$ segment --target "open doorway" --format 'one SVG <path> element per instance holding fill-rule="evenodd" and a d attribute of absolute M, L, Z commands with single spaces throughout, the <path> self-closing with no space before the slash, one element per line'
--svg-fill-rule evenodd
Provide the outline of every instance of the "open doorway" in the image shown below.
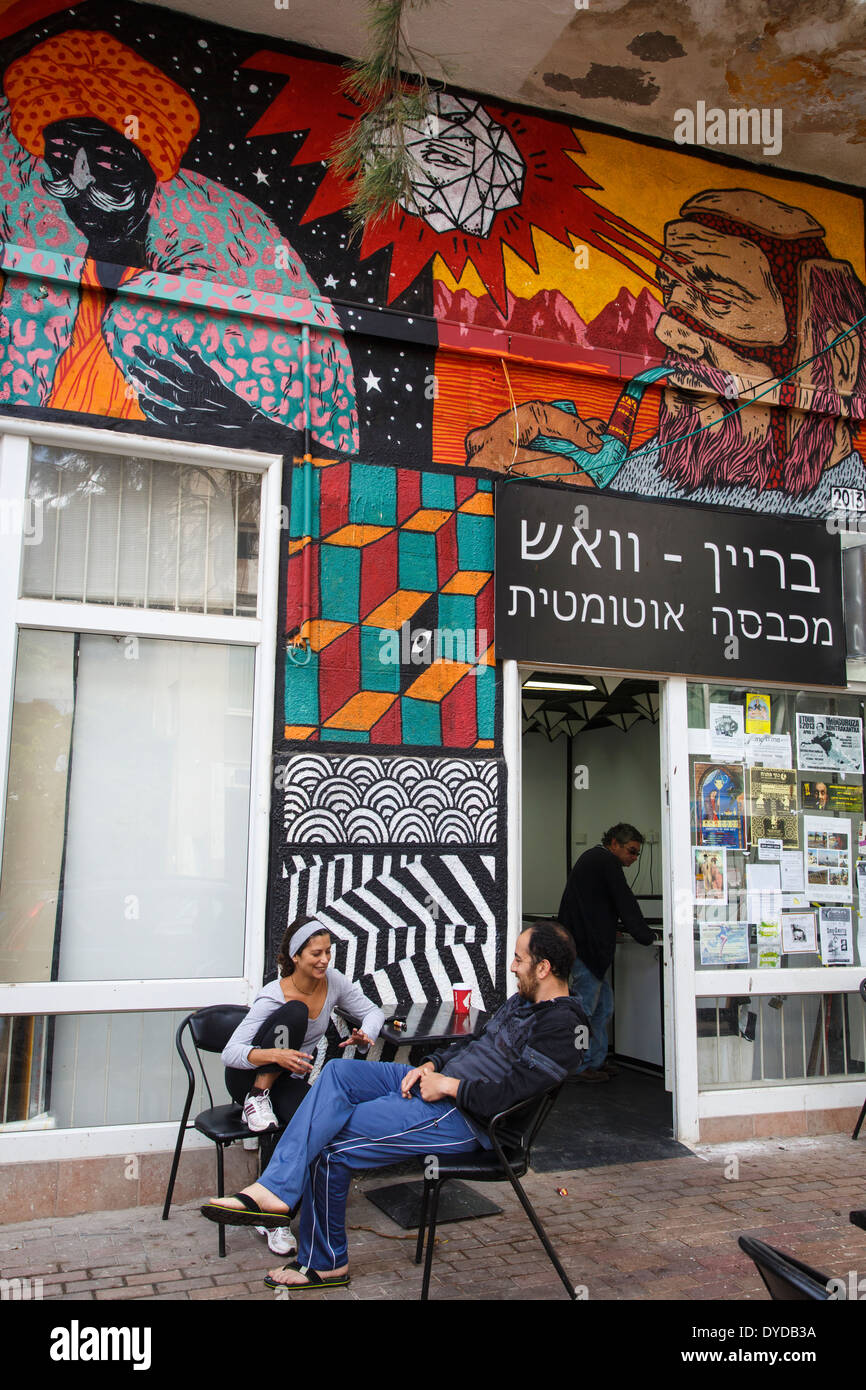
<path fill-rule="evenodd" d="M 620 934 L 609 978 L 614 994 L 614 1013 L 609 1028 L 608 1066 L 615 1074 L 603 1082 L 573 1081 L 562 1092 L 541 1158 L 542 1166 L 581 1166 L 670 1156 L 687 1151 L 673 1140 L 672 1099 L 665 1078 L 663 920 L 662 803 L 658 681 L 650 678 L 621 678 L 590 672 L 552 672 L 522 670 L 522 922 L 557 917 L 564 887 L 575 861 L 620 822 L 630 823 L 645 836 L 640 858 L 623 872 L 656 939 L 653 945 L 638 944 L 630 935 Z"/>

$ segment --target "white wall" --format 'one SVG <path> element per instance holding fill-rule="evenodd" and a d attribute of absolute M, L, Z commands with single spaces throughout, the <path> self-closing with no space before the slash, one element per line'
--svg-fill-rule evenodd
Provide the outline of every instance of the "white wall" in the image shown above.
<path fill-rule="evenodd" d="M 557 915 L 566 878 L 566 773 L 567 741 L 563 735 L 552 742 L 540 733 L 528 733 L 522 739 L 522 832 L 523 914 Z"/>
<path fill-rule="evenodd" d="M 638 720 L 627 733 L 612 726 L 578 735 L 573 744 L 574 767 L 586 766 L 589 785 L 584 790 L 573 790 L 572 842 L 573 846 L 572 861 L 588 848 L 599 842 L 603 833 L 617 822 L 630 821 L 647 839 L 652 831 L 657 835 L 657 844 L 645 844 L 638 866 L 626 872 L 627 881 L 639 892 L 661 891 L 661 823 L 659 726 L 647 720 Z M 650 857 L 652 861 L 652 888 L 650 884 Z"/>
<path fill-rule="evenodd" d="M 524 914 L 556 915 L 570 865 L 584 850 L 599 842 L 603 832 L 619 821 L 630 821 L 646 836 L 661 829 L 659 742 L 659 726 L 641 719 L 627 732 L 610 727 L 578 735 L 573 742 L 574 766 L 587 768 L 587 788 L 573 791 L 572 849 L 568 865 L 565 852 L 567 740 L 564 735 L 551 742 L 538 732 L 523 737 L 522 766 L 523 823 L 522 848 Z M 626 876 L 637 892 L 661 891 L 661 847 L 658 843 L 645 846 L 637 870 L 628 870 Z"/>

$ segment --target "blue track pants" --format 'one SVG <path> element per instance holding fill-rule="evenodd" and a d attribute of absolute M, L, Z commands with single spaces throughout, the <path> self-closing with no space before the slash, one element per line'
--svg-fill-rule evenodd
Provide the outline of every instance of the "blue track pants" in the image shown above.
<path fill-rule="evenodd" d="M 352 1169 L 376 1168 L 426 1154 L 470 1152 L 482 1146 L 451 1098 L 431 1103 L 400 1095 L 400 1084 L 410 1068 L 404 1064 L 342 1059 L 329 1062 L 288 1125 L 259 1181 L 292 1209 L 302 1199 L 298 1260 L 301 1266 L 323 1271 L 342 1267 L 348 1259 L 345 1212 Z"/>

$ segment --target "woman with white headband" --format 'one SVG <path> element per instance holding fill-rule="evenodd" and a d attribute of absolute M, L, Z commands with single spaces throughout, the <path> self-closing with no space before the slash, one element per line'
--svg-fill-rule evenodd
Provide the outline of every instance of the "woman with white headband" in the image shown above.
<path fill-rule="evenodd" d="M 306 1081 L 312 1069 L 314 1049 L 328 1028 L 334 1008 L 339 1007 L 362 1020 L 340 1047 L 354 1046 L 365 1052 L 375 1041 L 384 1021 L 383 1011 L 364 995 L 359 986 L 328 967 L 331 957 L 331 937 L 328 927 L 314 918 L 303 916 L 291 924 L 284 934 L 277 960 L 280 978 L 261 988 L 242 1023 L 238 1026 L 222 1052 L 227 1087 L 233 1100 L 243 1105 L 245 1121 L 252 1132 L 270 1131 L 288 1122 L 308 1092 Z"/>

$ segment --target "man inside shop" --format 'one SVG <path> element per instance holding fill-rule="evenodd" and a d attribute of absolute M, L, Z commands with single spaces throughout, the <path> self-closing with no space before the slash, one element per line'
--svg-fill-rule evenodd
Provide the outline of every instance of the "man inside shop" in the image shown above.
<path fill-rule="evenodd" d="M 614 1005 L 613 992 L 607 977 L 614 956 L 618 928 L 627 931 L 639 944 L 652 945 L 654 937 L 624 876 L 624 869 L 632 865 L 640 855 L 645 837 L 632 825 L 622 821 L 605 832 L 600 843 L 582 854 L 573 867 L 564 891 L 557 920 L 569 930 L 574 940 L 577 954 L 572 973 L 571 992 L 579 998 L 589 1019 L 591 1032 L 589 1047 L 574 1078 L 580 1082 L 597 1083 L 608 1081 L 618 1070 L 607 1061 L 609 1024 Z"/>

